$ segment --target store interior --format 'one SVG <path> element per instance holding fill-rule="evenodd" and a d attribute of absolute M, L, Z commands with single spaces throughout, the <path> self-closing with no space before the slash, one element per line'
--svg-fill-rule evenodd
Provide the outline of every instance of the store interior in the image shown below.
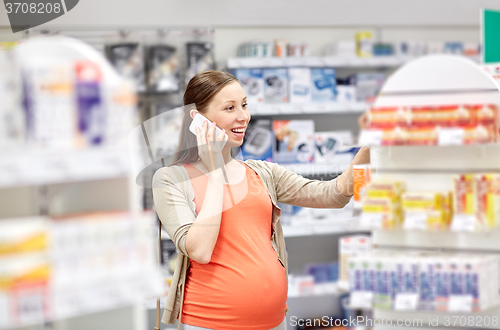
<path fill-rule="evenodd" d="M 371 163 L 354 166 L 353 198 L 343 209 L 316 209 L 279 203 L 288 259 L 288 293 L 286 322 L 288 330 L 323 329 L 500 329 L 500 69 L 500 4 L 491 0 L 421 1 L 410 3 L 393 0 L 357 1 L 257 1 L 251 2 L 150 0 L 146 2 L 84 0 L 51 21 L 13 33 L 7 4 L 0 14 L 0 329 L 39 330 L 115 330 L 177 329 L 177 324 L 158 324 L 157 306 L 164 307 L 180 252 L 160 223 L 154 206 L 151 179 L 156 170 L 169 164 L 179 143 L 184 89 L 194 75 L 211 69 L 229 72 L 239 80 L 247 96 L 252 118 L 236 158 L 271 161 L 310 180 L 331 181 L 347 169 L 361 147 L 370 147 Z"/>

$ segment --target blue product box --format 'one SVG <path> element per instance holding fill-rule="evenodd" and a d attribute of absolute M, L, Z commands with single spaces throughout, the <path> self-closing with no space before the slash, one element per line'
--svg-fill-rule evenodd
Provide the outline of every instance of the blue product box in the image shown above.
<path fill-rule="evenodd" d="M 311 103 L 311 68 L 288 68 L 289 86 L 289 99 L 290 103 Z"/>
<path fill-rule="evenodd" d="M 247 98 L 247 102 L 250 104 L 260 103 L 264 102 L 264 86 L 263 69 L 238 69 L 234 71 L 236 77 L 240 82 L 242 86 L 245 91 Z"/>
<path fill-rule="evenodd" d="M 264 99 L 266 103 L 288 103 L 288 76 L 286 68 L 281 68 L 277 69 L 263 69 L 264 87 Z"/>
<path fill-rule="evenodd" d="M 334 102 L 336 99 L 336 74 L 335 69 L 331 68 L 311 68 L 311 75 L 312 97 L 312 102 Z"/>
<path fill-rule="evenodd" d="M 272 155 L 274 136 L 272 130 L 272 120 L 268 119 L 262 119 L 250 122 L 245 133 L 244 141 L 241 147 L 241 151 L 243 160 L 254 159 L 268 161 L 272 161 Z"/>
<path fill-rule="evenodd" d="M 273 161 L 279 163 L 304 163 L 313 162 L 314 156 L 314 120 L 273 120 L 273 132 L 276 139 L 273 151 Z"/>

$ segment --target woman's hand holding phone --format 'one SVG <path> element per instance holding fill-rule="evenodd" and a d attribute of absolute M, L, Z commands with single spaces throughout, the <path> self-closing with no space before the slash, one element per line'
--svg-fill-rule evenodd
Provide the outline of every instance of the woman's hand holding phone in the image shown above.
<path fill-rule="evenodd" d="M 222 130 L 218 136 L 216 136 L 216 126 L 214 122 L 209 125 L 208 121 L 205 121 L 200 129 L 199 127 L 196 127 L 196 133 L 198 148 L 198 153 L 203 163 L 209 171 L 213 171 L 220 168 L 223 168 L 224 162 L 222 155 L 222 150 L 225 143 L 225 130 Z"/>

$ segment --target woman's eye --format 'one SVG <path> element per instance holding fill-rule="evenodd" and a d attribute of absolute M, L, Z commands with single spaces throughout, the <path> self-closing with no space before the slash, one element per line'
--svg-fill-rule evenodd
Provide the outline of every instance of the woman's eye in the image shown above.
<path fill-rule="evenodd" d="M 230 106 L 225 109 L 228 110 L 232 111 L 234 108 L 234 106 Z"/>
<path fill-rule="evenodd" d="M 248 104 L 246 103 L 241 106 L 244 108 L 246 108 Z"/>

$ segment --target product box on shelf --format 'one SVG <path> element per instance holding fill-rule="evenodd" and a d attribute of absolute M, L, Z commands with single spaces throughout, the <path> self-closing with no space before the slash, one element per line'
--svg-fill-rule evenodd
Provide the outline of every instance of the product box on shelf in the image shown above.
<path fill-rule="evenodd" d="M 185 84 L 187 85 L 190 79 L 195 75 L 199 73 L 214 69 L 215 65 L 213 50 L 213 43 L 209 42 L 190 42 L 186 44 L 187 66 L 185 74 Z"/>
<path fill-rule="evenodd" d="M 402 207 L 404 215 L 404 225 L 405 229 L 435 230 L 440 231 L 448 229 L 451 219 L 452 214 L 451 205 L 451 192 L 447 192 L 443 193 L 439 192 L 406 192 L 402 194 Z"/>
<path fill-rule="evenodd" d="M 365 256 L 370 254 L 372 249 L 372 244 L 371 237 L 367 235 L 351 235 L 349 236 L 345 236 L 340 238 L 339 243 L 339 268 L 340 272 L 339 279 L 342 281 L 348 281 L 348 263 L 350 258 L 360 256 Z"/>
<path fill-rule="evenodd" d="M 264 86 L 263 69 L 236 69 L 235 72 L 236 77 L 242 85 L 245 91 L 247 98 L 247 102 L 250 104 L 256 104 L 264 102 Z"/>
<path fill-rule="evenodd" d="M 358 101 L 363 102 L 378 95 L 378 93 L 382 86 L 386 78 L 386 75 L 382 73 L 358 73 L 355 78 L 356 82 L 356 96 Z"/>
<path fill-rule="evenodd" d="M 498 285 L 499 263 L 498 255 L 484 254 L 457 254 L 425 252 L 405 253 L 382 253 L 378 252 L 365 257 L 353 257 L 349 259 L 349 285 L 350 291 L 373 291 L 373 304 L 375 308 L 412 311 L 418 310 L 444 312 L 463 312 L 467 313 L 483 311 L 499 303 Z"/>
<path fill-rule="evenodd" d="M 358 260 L 360 261 L 361 269 L 361 291 L 375 292 L 375 284 L 376 260 L 375 260 L 369 256 L 357 256 Z"/>
<path fill-rule="evenodd" d="M 23 68 L 24 78 L 24 98 L 23 103 L 25 107 L 27 142 L 33 146 L 50 148 L 55 147 L 72 147 L 76 145 L 77 129 L 75 94 L 75 71 L 72 63 L 63 62 L 59 63 L 52 61 L 41 60 L 36 62 L 31 62 Z"/>
<path fill-rule="evenodd" d="M 107 85 L 103 88 L 105 103 L 106 121 L 104 137 L 104 143 L 109 146 L 124 146 L 128 144 L 129 134 L 132 128 L 136 125 L 138 120 L 137 97 L 132 81 L 124 81 L 112 86 Z"/>
<path fill-rule="evenodd" d="M 348 236 L 344 237 L 341 237 L 339 241 L 339 253 L 340 273 L 340 277 L 339 275 L 341 281 L 348 281 L 349 277 L 348 265 L 349 259 L 355 256 L 355 247 L 354 240 L 352 236 Z"/>
<path fill-rule="evenodd" d="M 101 144 L 104 139 L 106 120 L 107 120 L 104 108 L 105 107 L 101 89 L 102 81 L 102 74 L 100 68 L 94 63 L 90 61 L 79 61 L 75 63 L 76 78 L 75 89 L 77 107 L 79 136 L 79 140 L 77 143 L 79 147 L 84 147 Z"/>
<path fill-rule="evenodd" d="M 436 285 L 435 264 L 435 258 L 428 256 L 421 258 L 419 270 L 420 294 L 419 309 L 424 310 L 435 310 Z"/>
<path fill-rule="evenodd" d="M 353 143 L 352 135 L 352 131 L 333 131 L 329 132 L 317 132 L 314 134 L 315 146 L 314 162 L 317 164 L 328 164 L 333 165 L 337 164 L 341 165 L 350 164 L 353 158 L 350 145 Z"/>
<path fill-rule="evenodd" d="M 286 68 L 278 68 L 274 69 L 263 69 L 264 87 L 264 97 L 265 103 L 288 103 L 288 77 Z"/>
<path fill-rule="evenodd" d="M 0 79 L 0 98 L 2 101 L 0 105 L 0 147 L 17 147 L 25 142 L 25 114 L 22 109 L 22 92 L 21 70 L 11 51 L 0 51 L 0 72 L 2 72 Z"/>
<path fill-rule="evenodd" d="M 498 106 L 491 104 L 457 104 L 459 105 L 418 106 L 371 107 L 368 111 L 368 128 L 361 133 L 360 140 L 362 145 L 459 145 L 493 143 L 499 141 L 498 122 Z"/>
<path fill-rule="evenodd" d="M 146 48 L 147 58 L 147 66 L 148 88 L 150 92 L 178 92 L 180 89 L 180 61 L 178 52 L 176 47 L 166 44 L 156 44 L 154 45 L 150 45 Z"/>
<path fill-rule="evenodd" d="M 371 169 L 369 164 L 364 164 L 360 165 L 353 165 L 353 202 L 355 208 L 360 208 L 362 199 L 364 197 L 366 189 L 366 185 L 371 181 Z"/>
<path fill-rule="evenodd" d="M 491 228 L 498 226 L 500 223 L 500 175 L 495 173 L 491 173 L 487 174 L 477 174 L 475 178 L 475 188 L 477 195 L 477 202 L 476 209 L 477 219 L 481 226 Z"/>
<path fill-rule="evenodd" d="M 394 181 L 375 181 L 368 184 L 367 183 L 365 197 L 362 201 L 361 227 L 374 228 L 393 229 L 400 226 L 402 220 L 401 207 L 401 194 L 405 191 L 405 186 L 404 182 Z"/>
<path fill-rule="evenodd" d="M 47 320 L 52 316 L 52 300 L 50 295 L 51 275 L 53 270 L 48 257 L 42 253 L 25 253 L 16 255 L 4 256 L 0 259 L 0 295 L 2 303 L 2 308 L 0 320 L 0 328 L 18 327 L 29 324 L 38 323 L 42 323 Z"/>
<path fill-rule="evenodd" d="M 320 103 L 333 102 L 336 100 L 336 73 L 335 69 L 331 68 L 311 68 L 310 71 L 311 72 L 312 102 Z"/>
<path fill-rule="evenodd" d="M 288 71 L 289 93 L 289 103 L 311 103 L 311 68 L 289 68 Z"/>
<path fill-rule="evenodd" d="M 124 43 L 109 44 L 105 46 L 105 52 L 108 59 L 122 76 L 134 81 L 137 91 L 142 92 L 146 91 L 143 48 L 138 42 L 126 42 Z"/>
<path fill-rule="evenodd" d="M 381 256 L 375 261 L 376 272 L 375 273 L 376 282 L 375 280 L 375 288 L 374 292 L 373 305 L 375 308 L 386 309 L 391 309 L 391 268 L 394 263 L 390 263 L 390 259 L 388 259 Z"/>
<path fill-rule="evenodd" d="M 314 153 L 314 120 L 273 120 L 273 130 L 276 141 L 273 152 L 273 161 L 284 163 L 307 163 L 313 161 Z"/>
<path fill-rule="evenodd" d="M 353 85 L 341 85 L 337 84 L 336 87 L 336 94 L 337 92 L 336 98 L 336 102 L 341 103 L 345 103 L 356 102 L 356 87 Z"/>
<path fill-rule="evenodd" d="M 373 33 L 370 31 L 359 31 L 361 32 L 357 32 L 355 37 L 356 43 L 356 52 L 359 57 L 371 57 L 373 54 Z"/>
<path fill-rule="evenodd" d="M 250 122 L 247 128 L 241 149 L 243 160 L 250 159 L 255 159 L 268 161 L 272 161 L 273 153 L 273 145 L 274 139 L 272 125 L 272 120 L 268 119 L 258 119 Z"/>

